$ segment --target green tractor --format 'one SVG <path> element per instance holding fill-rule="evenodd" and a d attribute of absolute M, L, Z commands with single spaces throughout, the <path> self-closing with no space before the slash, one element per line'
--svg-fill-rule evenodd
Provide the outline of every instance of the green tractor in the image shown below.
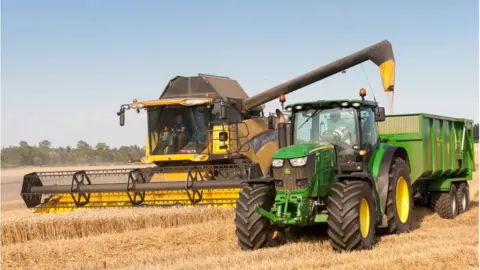
<path fill-rule="evenodd" d="M 378 106 L 377 102 L 365 100 L 366 90 L 360 89 L 361 100 L 330 100 L 299 103 L 287 106 L 286 110 L 291 112 L 290 135 L 287 143 L 286 129 L 279 126 L 279 138 L 285 146 L 274 153 L 269 177 L 252 181 L 243 188 L 237 201 L 235 223 L 239 246 L 246 251 L 277 245 L 281 234 L 288 228 L 300 228 L 321 223 L 328 223 L 328 235 L 332 248 L 337 251 L 347 251 L 369 249 L 374 244 L 376 232 L 380 229 L 389 233 L 405 233 L 412 229 L 412 212 L 414 201 L 431 205 L 442 217 L 452 218 L 467 209 L 469 203 L 467 179 L 471 179 L 473 168 L 473 146 L 471 121 L 421 114 L 386 116 L 384 108 Z"/>

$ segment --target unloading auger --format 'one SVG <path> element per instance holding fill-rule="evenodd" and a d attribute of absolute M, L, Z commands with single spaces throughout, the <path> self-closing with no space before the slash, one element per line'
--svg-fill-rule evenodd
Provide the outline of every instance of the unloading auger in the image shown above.
<path fill-rule="evenodd" d="M 386 92 L 393 92 L 395 65 L 391 43 L 385 40 L 297 77 L 251 97 L 247 95 L 237 81 L 224 77 L 202 74 L 192 77 L 178 76 L 170 80 L 159 99 L 140 102 L 136 101 L 122 105 L 118 113 L 121 127 L 125 124 L 125 111 L 132 109 L 138 111 L 147 110 L 148 132 L 146 143 L 146 155 L 140 161 L 150 167 L 116 169 L 49 172 L 34 172 L 24 176 L 21 195 L 27 206 L 34 209 L 38 213 L 61 212 L 70 211 L 80 208 L 192 205 L 211 205 L 219 207 L 234 207 L 242 185 L 269 177 L 273 153 L 283 146 L 289 125 L 284 119 L 282 114 L 265 116 L 263 111 L 265 103 L 280 97 L 283 105 L 285 95 L 371 59 L 379 67 L 383 85 Z"/>

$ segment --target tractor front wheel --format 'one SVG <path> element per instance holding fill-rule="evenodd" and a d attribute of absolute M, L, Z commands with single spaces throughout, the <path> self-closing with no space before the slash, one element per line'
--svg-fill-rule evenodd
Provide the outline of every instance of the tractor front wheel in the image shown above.
<path fill-rule="evenodd" d="M 275 196 L 275 191 L 272 185 L 260 184 L 262 185 L 251 185 L 244 187 L 240 193 L 237 201 L 236 210 L 235 223 L 236 229 L 235 233 L 238 239 L 238 243 L 241 249 L 246 250 L 253 250 L 273 246 L 279 243 L 274 238 L 274 230 L 270 224 L 270 221 L 264 216 L 256 212 L 256 204 L 258 204 L 264 209 L 269 210 L 273 207 Z"/>
<path fill-rule="evenodd" d="M 361 181 L 344 181 L 333 184 L 332 189 L 332 193 L 328 198 L 327 203 L 328 219 L 327 217 L 328 230 L 328 234 L 332 248 L 336 251 L 348 251 L 365 249 L 369 249 L 373 245 L 375 237 L 376 209 L 374 198 L 369 183 Z"/>

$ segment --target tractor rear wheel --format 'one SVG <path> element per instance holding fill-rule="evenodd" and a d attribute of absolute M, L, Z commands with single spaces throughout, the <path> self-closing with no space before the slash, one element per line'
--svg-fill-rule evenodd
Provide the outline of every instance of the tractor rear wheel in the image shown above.
<path fill-rule="evenodd" d="M 448 192 L 431 192 L 431 209 L 438 213 L 441 218 L 448 219 L 454 219 L 458 214 L 457 191 L 457 189 L 453 183 Z"/>
<path fill-rule="evenodd" d="M 458 184 L 456 196 L 457 203 L 458 209 L 458 213 L 460 214 L 465 212 L 468 211 L 470 202 L 469 186 L 468 186 L 467 182 L 460 182 L 462 183 Z"/>
<path fill-rule="evenodd" d="M 411 180 L 409 174 L 409 169 L 405 161 L 399 158 L 395 158 L 390 170 L 388 193 L 387 198 L 386 213 L 388 220 L 388 233 L 403 233 L 411 230 L 412 223 L 413 197 L 412 198 Z"/>
<path fill-rule="evenodd" d="M 256 212 L 256 204 L 258 203 L 263 209 L 270 210 L 274 203 L 275 195 L 275 191 L 272 185 L 251 185 L 244 187 L 240 193 L 237 201 L 236 210 L 235 223 L 236 229 L 235 233 L 238 239 L 239 246 L 244 250 L 253 250 L 276 245 L 276 241 L 273 240 L 274 230 L 270 224 L 270 221 L 265 217 Z"/>
<path fill-rule="evenodd" d="M 328 230 L 328 234 L 332 248 L 336 251 L 348 251 L 365 249 L 369 249 L 373 245 L 375 236 L 376 210 L 375 201 L 369 183 L 362 181 L 344 181 L 333 184 L 332 189 L 332 193 L 328 198 L 327 203 L 328 219 L 327 217 Z"/>

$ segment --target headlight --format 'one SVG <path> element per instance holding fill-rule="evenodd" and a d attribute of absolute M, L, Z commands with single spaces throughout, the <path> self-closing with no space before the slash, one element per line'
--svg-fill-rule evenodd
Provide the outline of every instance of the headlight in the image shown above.
<path fill-rule="evenodd" d="M 273 159 L 272 162 L 272 166 L 275 167 L 282 167 L 284 163 L 284 160 L 282 159 Z"/>
<path fill-rule="evenodd" d="M 297 167 L 303 166 L 305 165 L 307 161 L 307 157 L 301 157 L 303 158 L 298 158 L 290 159 L 290 164 L 291 162 L 292 166 Z"/>

